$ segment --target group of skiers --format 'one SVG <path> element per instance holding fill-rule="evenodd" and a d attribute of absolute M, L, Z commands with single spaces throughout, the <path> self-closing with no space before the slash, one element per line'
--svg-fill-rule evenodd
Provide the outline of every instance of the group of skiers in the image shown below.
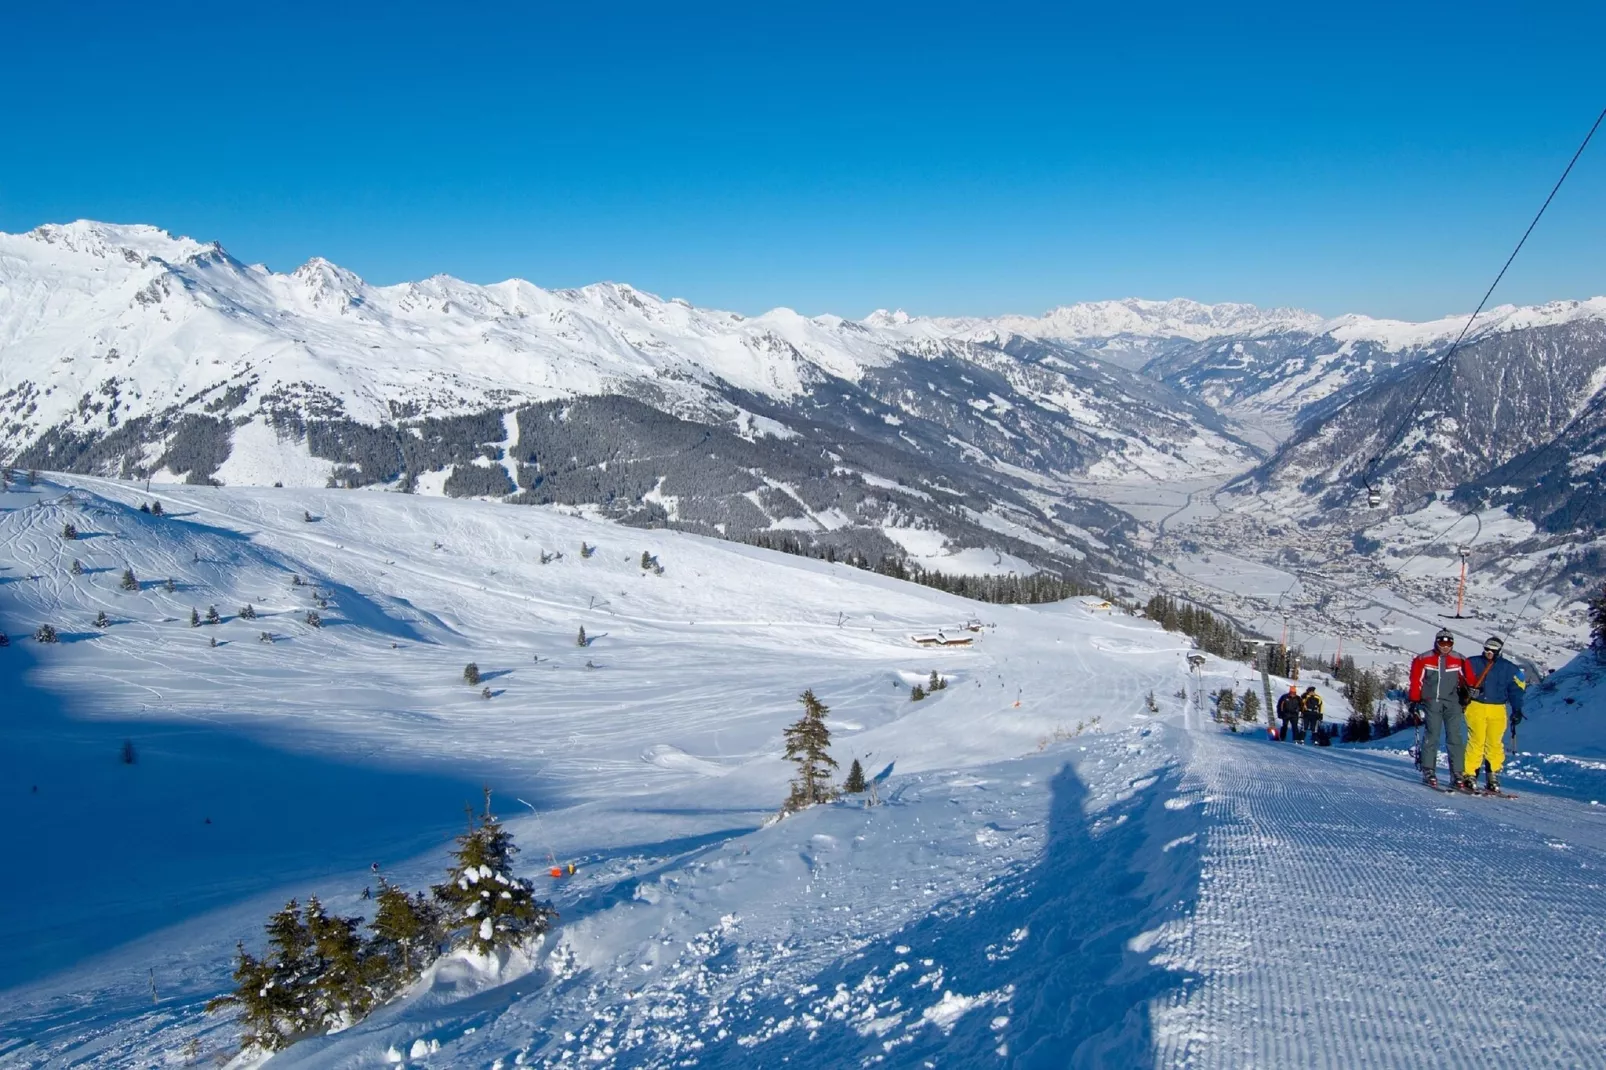
<path fill-rule="evenodd" d="M 1469 793 L 1475 791 L 1475 778 L 1480 768 L 1486 771 L 1486 791 L 1499 794 L 1499 775 L 1505 760 L 1504 739 L 1509 722 L 1512 729 L 1522 720 L 1526 681 L 1522 668 L 1501 657 L 1504 642 L 1496 636 L 1486 640 L 1481 654 L 1466 658 L 1454 651 L 1455 636 L 1445 628 L 1436 635 L 1434 649 L 1416 657 L 1411 664 L 1408 698 L 1411 712 L 1424 728 L 1417 763 L 1425 783 L 1437 789 L 1436 766 L 1441 733 L 1445 738 L 1445 748 L 1454 789 Z"/>
<path fill-rule="evenodd" d="M 1315 743 L 1322 724 L 1324 711 L 1323 701 L 1314 686 L 1308 687 L 1302 696 L 1296 684 L 1291 684 L 1287 693 L 1279 698 L 1275 711 L 1277 719 L 1281 722 L 1280 740 L 1303 743 L 1308 734 L 1311 742 Z"/>

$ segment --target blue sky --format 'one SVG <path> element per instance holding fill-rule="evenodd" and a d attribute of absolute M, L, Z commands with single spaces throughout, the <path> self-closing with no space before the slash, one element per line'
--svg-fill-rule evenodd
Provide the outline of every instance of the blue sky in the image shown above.
<path fill-rule="evenodd" d="M 749 314 L 776 305 L 859 316 L 881 305 L 932 314 L 1032 312 L 1083 299 L 1179 296 L 1421 318 L 1471 309 L 1606 99 L 1606 4 L 1307 5 L 845 4 L 784 4 L 36 4 L 7 11 L 0 144 L 0 231 L 77 218 L 156 223 L 282 270 L 320 254 L 382 284 L 444 272 L 482 283 L 517 275 L 549 287 L 609 279 Z M 1525 302 L 1606 294 L 1606 132 L 1591 147 L 1494 300 Z"/>

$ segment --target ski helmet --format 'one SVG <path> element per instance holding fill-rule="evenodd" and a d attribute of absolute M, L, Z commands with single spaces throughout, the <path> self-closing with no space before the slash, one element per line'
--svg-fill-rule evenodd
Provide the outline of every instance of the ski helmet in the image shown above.
<path fill-rule="evenodd" d="M 1492 636 L 1484 642 L 1484 651 L 1496 654 L 1500 653 L 1503 648 L 1503 640 L 1496 636 Z"/>
<path fill-rule="evenodd" d="M 1447 641 L 1453 644 L 1455 640 L 1454 634 L 1447 628 L 1439 630 L 1435 638 L 1435 643 L 1443 642 Z"/>

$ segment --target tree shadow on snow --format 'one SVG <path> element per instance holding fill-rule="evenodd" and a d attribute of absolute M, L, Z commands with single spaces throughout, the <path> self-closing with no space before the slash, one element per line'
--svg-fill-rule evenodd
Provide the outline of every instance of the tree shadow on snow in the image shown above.
<path fill-rule="evenodd" d="M 872 1019 L 896 1019 L 882 1030 L 843 1020 L 822 1021 L 812 1034 L 803 1024 L 748 1047 L 735 1042 L 738 1036 L 770 1033 L 764 1022 L 793 1018 L 810 1007 L 792 988 L 751 1004 L 732 1003 L 728 1038 L 715 1044 L 705 1034 L 698 1066 L 740 1068 L 789 1062 L 798 1065 L 913 1067 L 1126 1068 L 1153 1065 L 1152 1010 L 1193 980 L 1190 974 L 1152 962 L 1155 930 L 1166 921 L 1188 915 L 1198 900 L 1200 861 L 1201 806 L 1167 809 L 1164 803 L 1178 793 L 1178 774 L 1172 769 L 1128 800 L 1090 816 L 1085 812 L 1087 789 L 1068 765 L 1055 777 L 1045 852 L 1029 870 L 1002 878 L 983 902 L 948 902 L 913 924 L 812 978 L 819 1001 L 881 985 Z M 940 967 L 940 979 L 918 986 Z"/>

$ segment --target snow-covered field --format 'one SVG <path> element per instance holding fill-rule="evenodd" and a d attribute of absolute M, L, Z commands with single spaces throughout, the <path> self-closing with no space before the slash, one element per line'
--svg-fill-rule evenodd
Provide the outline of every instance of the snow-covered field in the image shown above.
<path fill-rule="evenodd" d="M 203 1064 L 232 1046 L 235 1029 L 200 1006 L 226 988 L 234 942 L 260 947 L 260 923 L 287 898 L 315 892 L 336 912 L 359 913 L 373 863 L 410 888 L 437 880 L 463 808 L 485 783 L 562 918 L 540 947 L 492 972 L 451 957 L 400 1000 L 340 1034 L 296 1044 L 273 1065 L 562 1066 L 1606 1066 L 1598 993 L 1606 975 L 1606 785 L 1597 683 L 1582 662 L 1536 702 L 1511 777 L 1518 801 L 1432 796 L 1416 785 L 1396 736 L 1366 750 L 1301 748 L 1218 730 L 1187 703 L 1186 639 L 1082 603 L 994 608 L 836 565 L 678 534 L 621 528 L 556 511 L 383 493 L 132 485 L 77 477 L 0 496 L 0 681 L 0 854 L 12 863 L 0 888 L 0 1066 Z M 805 687 L 829 704 L 834 756 L 877 775 L 882 807 L 840 802 L 768 824 L 786 790 L 780 738 Z M 921 649 L 909 635 L 956 627 L 974 616 L 985 624 L 971 648 Z M 1203 684 L 1249 686 L 1246 667 L 1207 660 Z M 908 689 L 936 670 L 950 686 L 917 703 Z M 479 665 L 491 698 L 461 680 L 467 661 Z M 27 638 L 43 622 L 60 630 L 56 646 Z M 570 861 L 578 873 L 553 881 L 546 867 Z M 222 622 L 190 627 L 211 605 Z M 142 589 L 119 589 L 129 567 Z"/>

